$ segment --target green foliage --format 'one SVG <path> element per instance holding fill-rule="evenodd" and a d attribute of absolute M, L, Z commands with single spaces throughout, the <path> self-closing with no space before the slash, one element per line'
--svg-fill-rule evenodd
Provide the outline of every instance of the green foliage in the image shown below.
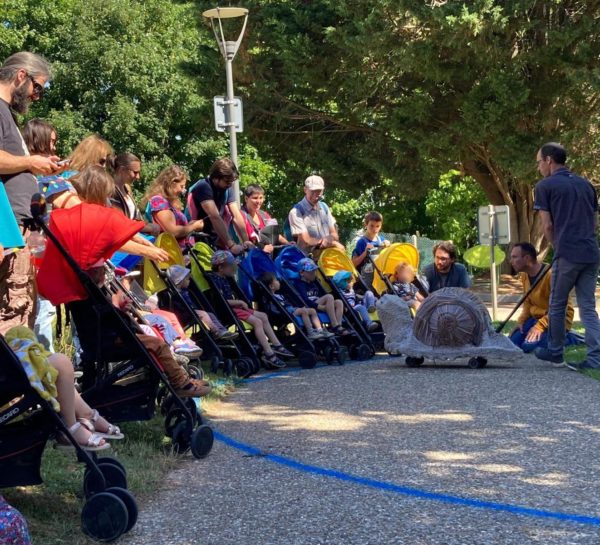
<path fill-rule="evenodd" d="M 477 243 L 477 231 L 476 220 L 478 207 L 487 203 L 486 197 L 481 189 L 471 177 L 462 177 L 458 171 L 452 170 L 440 177 L 438 187 L 430 191 L 426 199 L 426 215 L 431 221 L 431 230 L 427 233 L 431 238 L 452 240 L 463 251 Z"/>

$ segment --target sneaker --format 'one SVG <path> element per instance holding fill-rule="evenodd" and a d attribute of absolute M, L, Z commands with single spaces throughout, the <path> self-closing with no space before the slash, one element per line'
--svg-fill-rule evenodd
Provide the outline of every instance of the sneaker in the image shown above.
<path fill-rule="evenodd" d="M 539 347 L 535 351 L 535 355 L 538 359 L 552 363 L 556 367 L 564 367 L 565 365 L 563 354 L 561 353 L 552 352 L 549 348 Z"/>
<path fill-rule="evenodd" d="M 284 345 L 274 345 L 272 347 L 276 355 L 286 357 L 294 357 L 294 354 L 283 346 Z"/>
<path fill-rule="evenodd" d="M 224 329 L 225 330 L 221 330 L 214 334 L 215 339 L 219 341 L 231 341 L 236 339 L 239 337 L 239 333 L 235 331 L 231 331 Z"/>
<path fill-rule="evenodd" d="M 317 329 L 316 331 L 320 333 L 323 338 L 331 338 L 335 337 L 335 333 L 329 331 L 325 329 Z"/>
<path fill-rule="evenodd" d="M 374 322 L 369 323 L 367 327 L 367 331 L 371 333 L 376 331 L 379 329 L 379 325 L 378 323 L 373 321 Z"/>
<path fill-rule="evenodd" d="M 577 363 L 571 362 L 567 362 L 566 365 L 568 368 L 574 371 L 578 371 L 593 370 L 600 371 L 600 367 L 593 365 L 586 361 L 581 362 Z"/>
<path fill-rule="evenodd" d="M 176 354 L 180 354 L 192 359 L 199 357 L 202 353 L 202 349 L 190 341 L 184 341 L 179 339 L 173 342 L 173 349 Z"/>
<path fill-rule="evenodd" d="M 307 332 L 307 336 L 309 340 L 319 340 L 324 338 L 323 331 L 324 330 L 317 330 L 313 329 Z"/>

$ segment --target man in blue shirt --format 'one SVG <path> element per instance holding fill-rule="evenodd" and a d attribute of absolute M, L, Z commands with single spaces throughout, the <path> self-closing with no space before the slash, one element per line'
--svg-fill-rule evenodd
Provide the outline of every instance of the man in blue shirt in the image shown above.
<path fill-rule="evenodd" d="M 554 249 L 554 256 L 549 314 L 549 337 L 548 348 L 537 348 L 536 357 L 563 367 L 563 349 L 565 334 L 565 316 L 570 292 L 575 287 L 580 316 L 585 328 L 585 337 L 588 348 L 587 362 L 571 367 L 578 369 L 600 369 L 600 324 L 595 303 L 595 291 L 600 263 L 600 252 L 596 235 L 597 227 L 598 199 L 596 191 L 589 181 L 572 173 L 565 165 L 567 157 L 566 149 L 556 143 L 547 143 L 537 152 L 537 168 L 544 178 L 536 184 L 534 208 L 540 213 L 544 235 Z"/>
<path fill-rule="evenodd" d="M 452 287 L 469 288 L 471 285 L 471 281 L 464 265 L 456 262 L 457 253 L 454 244 L 449 241 L 442 241 L 435 245 L 433 249 L 434 263 L 427 266 L 423 269 L 423 273 L 428 283 L 430 293 L 446 287 Z"/>

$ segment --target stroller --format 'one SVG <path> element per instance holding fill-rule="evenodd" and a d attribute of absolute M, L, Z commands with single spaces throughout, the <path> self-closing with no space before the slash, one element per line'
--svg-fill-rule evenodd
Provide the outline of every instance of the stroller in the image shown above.
<path fill-rule="evenodd" d="M 83 449 L 77 442 L 51 404 L 31 384 L 21 362 L 2 336 L 0 336 L 0 441 L 0 488 L 35 485 L 43 483 L 40 473 L 41 458 L 49 435 L 62 434 L 74 448 L 79 461 L 86 465 L 83 486 L 86 500 L 81 513 L 82 530 L 87 536 L 100 541 L 111 541 L 131 530 L 136 523 L 138 512 L 135 498 L 127 489 L 126 472 L 121 463 L 110 457 L 97 457 Z"/>
<path fill-rule="evenodd" d="M 322 294 L 331 293 L 335 299 L 342 300 L 345 310 L 343 321 L 345 327 L 350 330 L 350 334 L 338 336 L 338 342 L 346 348 L 353 359 L 367 359 L 375 355 L 375 348 L 368 333 L 364 327 L 360 318 L 356 315 L 346 299 L 335 284 L 326 275 L 320 267 L 317 272 L 317 282 L 320 287 Z M 305 257 L 304 253 L 295 246 L 288 246 L 280 252 L 275 261 L 277 269 L 282 277 L 291 283 L 300 277 L 296 267 L 298 262 Z M 329 323 L 329 318 L 326 314 L 318 313 L 323 323 Z"/>
<path fill-rule="evenodd" d="M 190 449 L 196 458 L 203 458 L 211 451 L 214 439 L 212 429 L 203 423 L 193 399 L 182 400 L 176 394 L 166 377 L 158 359 L 147 350 L 136 335 L 138 326 L 129 315 L 117 309 L 111 302 L 109 293 L 97 285 L 70 254 L 58 236 L 64 241 L 69 228 L 75 232 L 81 245 L 86 229 L 97 229 L 87 212 L 85 203 L 69 210 L 60 210 L 53 213 L 54 229 L 50 229 L 44 222 L 44 199 L 39 195 L 35 195 L 32 202 L 32 215 L 36 224 L 40 227 L 57 250 L 68 271 L 72 272 L 87 298 L 69 302 L 66 306 L 76 327 L 83 351 L 82 358 L 82 396 L 88 404 L 103 411 L 107 418 L 115 422 L 148 420 L 153 417 L 160 383 L 168 390 L 165 426 L 166 435 L 171 438 L 174 450 L 181 453 Z"/>
<path fill-rule="evenodd" d="M 345 355 L 338 342 L 334 339 L 326 339 L 310 340 L 302 328 L 302 318 L 292 315 L 259 279 L 261 274 L 269 272 L 277 275 L 281 285 L 280 293 L 285 296 L 286 300 L 297 306 L 304 306 L 304 303 L 282 275 L 278 274 L 275 264 L 270 255 L 258 249 L 252 249 L 238 267 L 241 272 L 239 284 L 249 300 L 255 301 L 259 309 L 269 315 L 269 320 L 278 333 L 279 337 L 287 348 L 295 354 L 301 367 L 306 368 L 312 368 L 316 365 L 318 355 L 322 356 L 329 365 L 335 360 L 341 363 L 345 360 Z M 294 327 L 294 333 L 290 332 L 289 327 L 291 323 Z"/>
<path fill-rule="evenodd" d="M 338 271 L 346 271 L 351 273 L 357 281 L 357 292 L 364 292 L 370 289 L 363 281 L 347 254 L 336 248 L 327 248 L 321 252 L 318 263 L 319 267 L 323 272 L 329 284 L 332 285 L 331 279 Z M 355 309 L 350 308 L 348 315 L 352 321 L 355 328 L 359 328 L 365 330 L 376 350 L 383 350 L 384 334 L 381 328 L 377 331 L 370 332 L 365 329 L 365 324 L 357 314 Z M 374 321 L 378 321 L 377 313 L 373 313 L 372 318 Z"/>
<path fill-rule="evenodd" d="M 215 285 L 212 276 L 211 258 L 214 253 L 213 249 L 204 242 L 197 242 L 190 250 L 192 281 L 190 285 L 190 291 L 198 300 L 205 302 L 205 308 L 210 308 L 226 327 L 234 326 L 239 335 L 238 339 L 233 342 L 238 352 L 239 357 L 235 365 L 238 375 L 243 378 L 247 378 L 259 371 L 261 367 L 260 349 L 255 342 L 247 324 L 238 318 L 234 312 Z M 233 291 L 239 299 L 251 304 L 235 281 L 231 280 L 230 284 Z"/>
<path fill-rule="evenodd" d="M 178 318 L 185 330 L 191 327 L 193 331 L 191 338 L 198 344 L 202 346 L 203 352 L 202 359 L 209 362 L 210 368 L 213 373 L 221 369 L 225 375 L 230 375 L 235 369 L 240 375 L 246 373 L 246 362 L 239 363 L 242 357 L 239 351 L 234 343 L 225 341 L 217 343 L 210 334 L 209 330 L 183 296 L 165 271 L 172 265 L 184 266 L 184 256 L 177 242 L 173 236 L 167 233 L 161 233 L 156 241 L 156 245 L 167 251 L 170 257 L 169 261 L 158 264 L 146 259 L 144 266 L 144 285 L 145 291 L 157 295 L 160 308 L 173 312 Z M 201 291 L 190 287 L 190 292 L 196 308 L 211 311 L 210 304 Z"/>

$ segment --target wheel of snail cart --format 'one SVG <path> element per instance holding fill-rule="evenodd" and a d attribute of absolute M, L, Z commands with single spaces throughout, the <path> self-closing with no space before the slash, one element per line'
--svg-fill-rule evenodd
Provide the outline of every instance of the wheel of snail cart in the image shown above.
<path fill-rule="evenodd" d="M 127 509 L 128 517 L 128 523 L 124 533 L 129 532 L 135 525 L 137 521 L 138 517 L 138 508 L 137 503 L 134 497 L 128 490 L 116 487 L 111 487 L 105 491 L 113 494 L 123 501 Z"/>
<path fill-rule="evenodd" d="M 297 356 L 299 364 L 303 369 L 311 369 L 315 367 L 317 363 L 317 357 L 315 353 L 311 351 L 305 350 L 301 350 Z"/>
<path fill-rule="evenodd" d="M 129 524 L 127 507 L 123 501 L 119 497 L 112 493 L 106 492 L 101 492 L 89 498 L 84 505 L 81 514 L 81 523 L 83 533 L 98 541 L 109 542 L 115 540 L 124 533 Z"/>
<path fill-rule="evenodd" d="M 87 468 L 84 473 L 83 488 L 85 497 L 88 498 L 98 493 L 103 492 L 106 488 L 117 487 L 127 489 L 127 479 L 125 471 L 112 463 L 96 462 L 104 478 L 105 485 L 93 469 Z"/>
<path fill-rule="evenodd" d="M 211 451 L 214 441 L 214 435 L 212 429 L 206 425 L 201 425 L 194 430 L 190 439 L 190 444 L 192 453 L 195 458 L 200 459 L 206 457 Z"/>
<path fill-rule="evenodd" d="M 468 362 L 468 364 L 469 368 L 474 369 L 480 369 L 486 366 L 487 364 L 487 359 L 482 357 L 474 357 L 476 358 L 471 358 Z"/>
<path fill-rule="evenodd" d="M 406 367 L 407 366 L 413 368 L 421 366 L 424 362 L 424 358 L 420 357 L 415 357 L 407 356 L 405 360 Z"/>

